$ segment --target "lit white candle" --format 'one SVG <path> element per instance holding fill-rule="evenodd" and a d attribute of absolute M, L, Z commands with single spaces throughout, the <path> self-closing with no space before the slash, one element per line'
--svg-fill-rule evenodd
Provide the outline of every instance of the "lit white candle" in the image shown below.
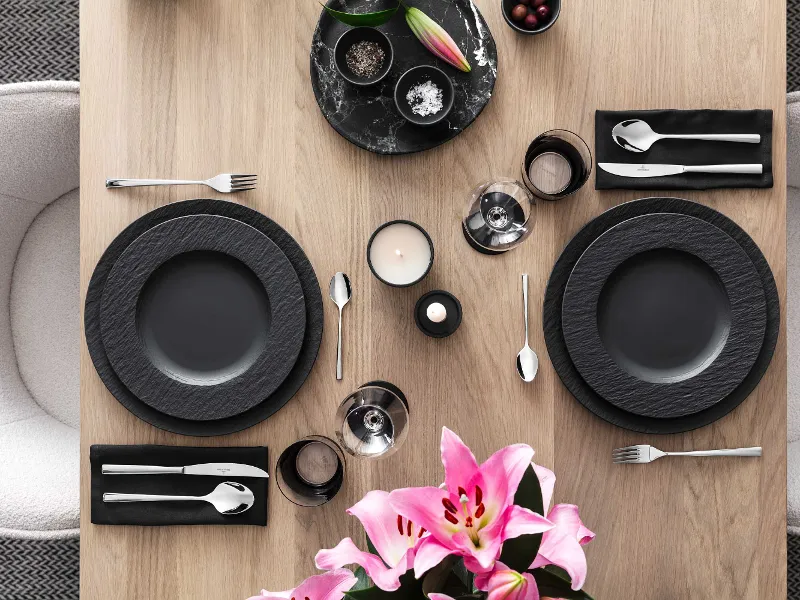
<path fill-rule="evenodd" d="M 432 247 L 426 234 L 417 226 L 402 222 L 392 222 L 375 233 L 368 248 L 368 256 L 372 269 L 379 278 L 391 285 L 400 286 L 405 286 L 416 282 L 424 276 L 429 269 L 433 258 Z"/>

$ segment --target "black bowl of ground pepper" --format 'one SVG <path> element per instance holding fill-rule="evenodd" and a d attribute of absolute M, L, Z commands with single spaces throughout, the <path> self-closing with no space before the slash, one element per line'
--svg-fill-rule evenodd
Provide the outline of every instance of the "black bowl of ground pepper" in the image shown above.
<path fill-rule="evenodd" d="M 393 47 L 388 37 L 377 29 L 370 27 L 354 27 L 342 34 L 336 44 L 334 51 L 334 57 L 336 68 L 343 78 L 354 85 L 365 86 L 375 84 L 384 78 L 390 70 L 393 59 Z"/>

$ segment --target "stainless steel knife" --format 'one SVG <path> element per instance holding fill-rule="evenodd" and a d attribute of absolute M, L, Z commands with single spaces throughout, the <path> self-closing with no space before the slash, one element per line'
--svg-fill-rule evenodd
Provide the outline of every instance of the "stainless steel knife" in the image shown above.
<path fill-rule="evenodd" d="M 610 173 L 625 177 L 643 178 L 667 176 L 688 173 L 724 173 L 747 174 L 763 174 L 763 164 L 733 164 L 711 165 L 687 165 L 653 164 L 605 163 L 598 163 L 598 167 Z"/>
<path fill-rule="evenodd" d="M 268 478 L 268 473 L 261 469 L 250 465 L 234 463 L 207 463 L 185 466 L 163 466 L 102 464 L 102 474 L 107 475 L 170 474 L 247 477 Z"/>

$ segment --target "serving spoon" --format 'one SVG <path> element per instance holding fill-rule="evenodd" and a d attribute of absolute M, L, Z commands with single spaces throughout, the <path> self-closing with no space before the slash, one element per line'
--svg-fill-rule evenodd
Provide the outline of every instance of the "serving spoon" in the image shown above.
<path fill-rule="evenodd" d="M 686 134 L 668 135 L 656 133 L 645 121 L 637 119 L 622 121 L 613 127 L 612 134 L 613 140 L 624 149 L 634 152 L 645 152 L 656 142 L 663 139 L 672 139 L 718 141 L 749 143 L 759 143 L 761 138 L 760 134 Z"/>
<path fill-rule="evenodd" d="M 536 354 L 529 346 L 528 325 L 528 275 L 523 273 L 522 278 L 524 313 L 525 335 L 525 344 L 521 351 L 517 354 L 517 372 L 524 382 L 532 382 L 536 375 L 538 370 L 538 358 Z"/>
<path fill-rule="evenodd" d="M 218 485 L 212 492 L 205 496 L 179 496 L 118 493 L 103 493 L 103 502 L 113 503 L 118 502 L 148 502 L 171 501 L 203 501 L 212 504 L 217 511 L 224 515 L 233 515 L 243 513 L 254 505 L 254 494 L 248 487 L 236 482 L 225 482 Z"/>

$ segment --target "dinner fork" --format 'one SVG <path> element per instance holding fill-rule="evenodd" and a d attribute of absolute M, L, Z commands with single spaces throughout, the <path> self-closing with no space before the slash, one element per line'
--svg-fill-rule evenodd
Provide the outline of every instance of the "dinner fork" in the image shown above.
<path fill-rule="evenodd" d="M 635 445 L 622 448 L 615 449 L 612 454 L 614 464 L 643 463 L 649 463 L 664 456 L 693 456 L 697 457 L 720 456 L 735 456 L 758 457 L 762 455 L 762 447 L 754 447 L 731 449 L 722 449 L 698 451 L 670 452 L 665 452 L 649 445 Z"/>
<path fill-rule="evenodd" d="M 106 179 L 106 188 L 170 185 L 205 185 L 210 187 L 221 193 L 228 193 L 244 191 L 255 189 L 257 181 L 257 175 L 229 174 L 221 174 L 206 180 L 172 180 L 150 179 Z"/>

